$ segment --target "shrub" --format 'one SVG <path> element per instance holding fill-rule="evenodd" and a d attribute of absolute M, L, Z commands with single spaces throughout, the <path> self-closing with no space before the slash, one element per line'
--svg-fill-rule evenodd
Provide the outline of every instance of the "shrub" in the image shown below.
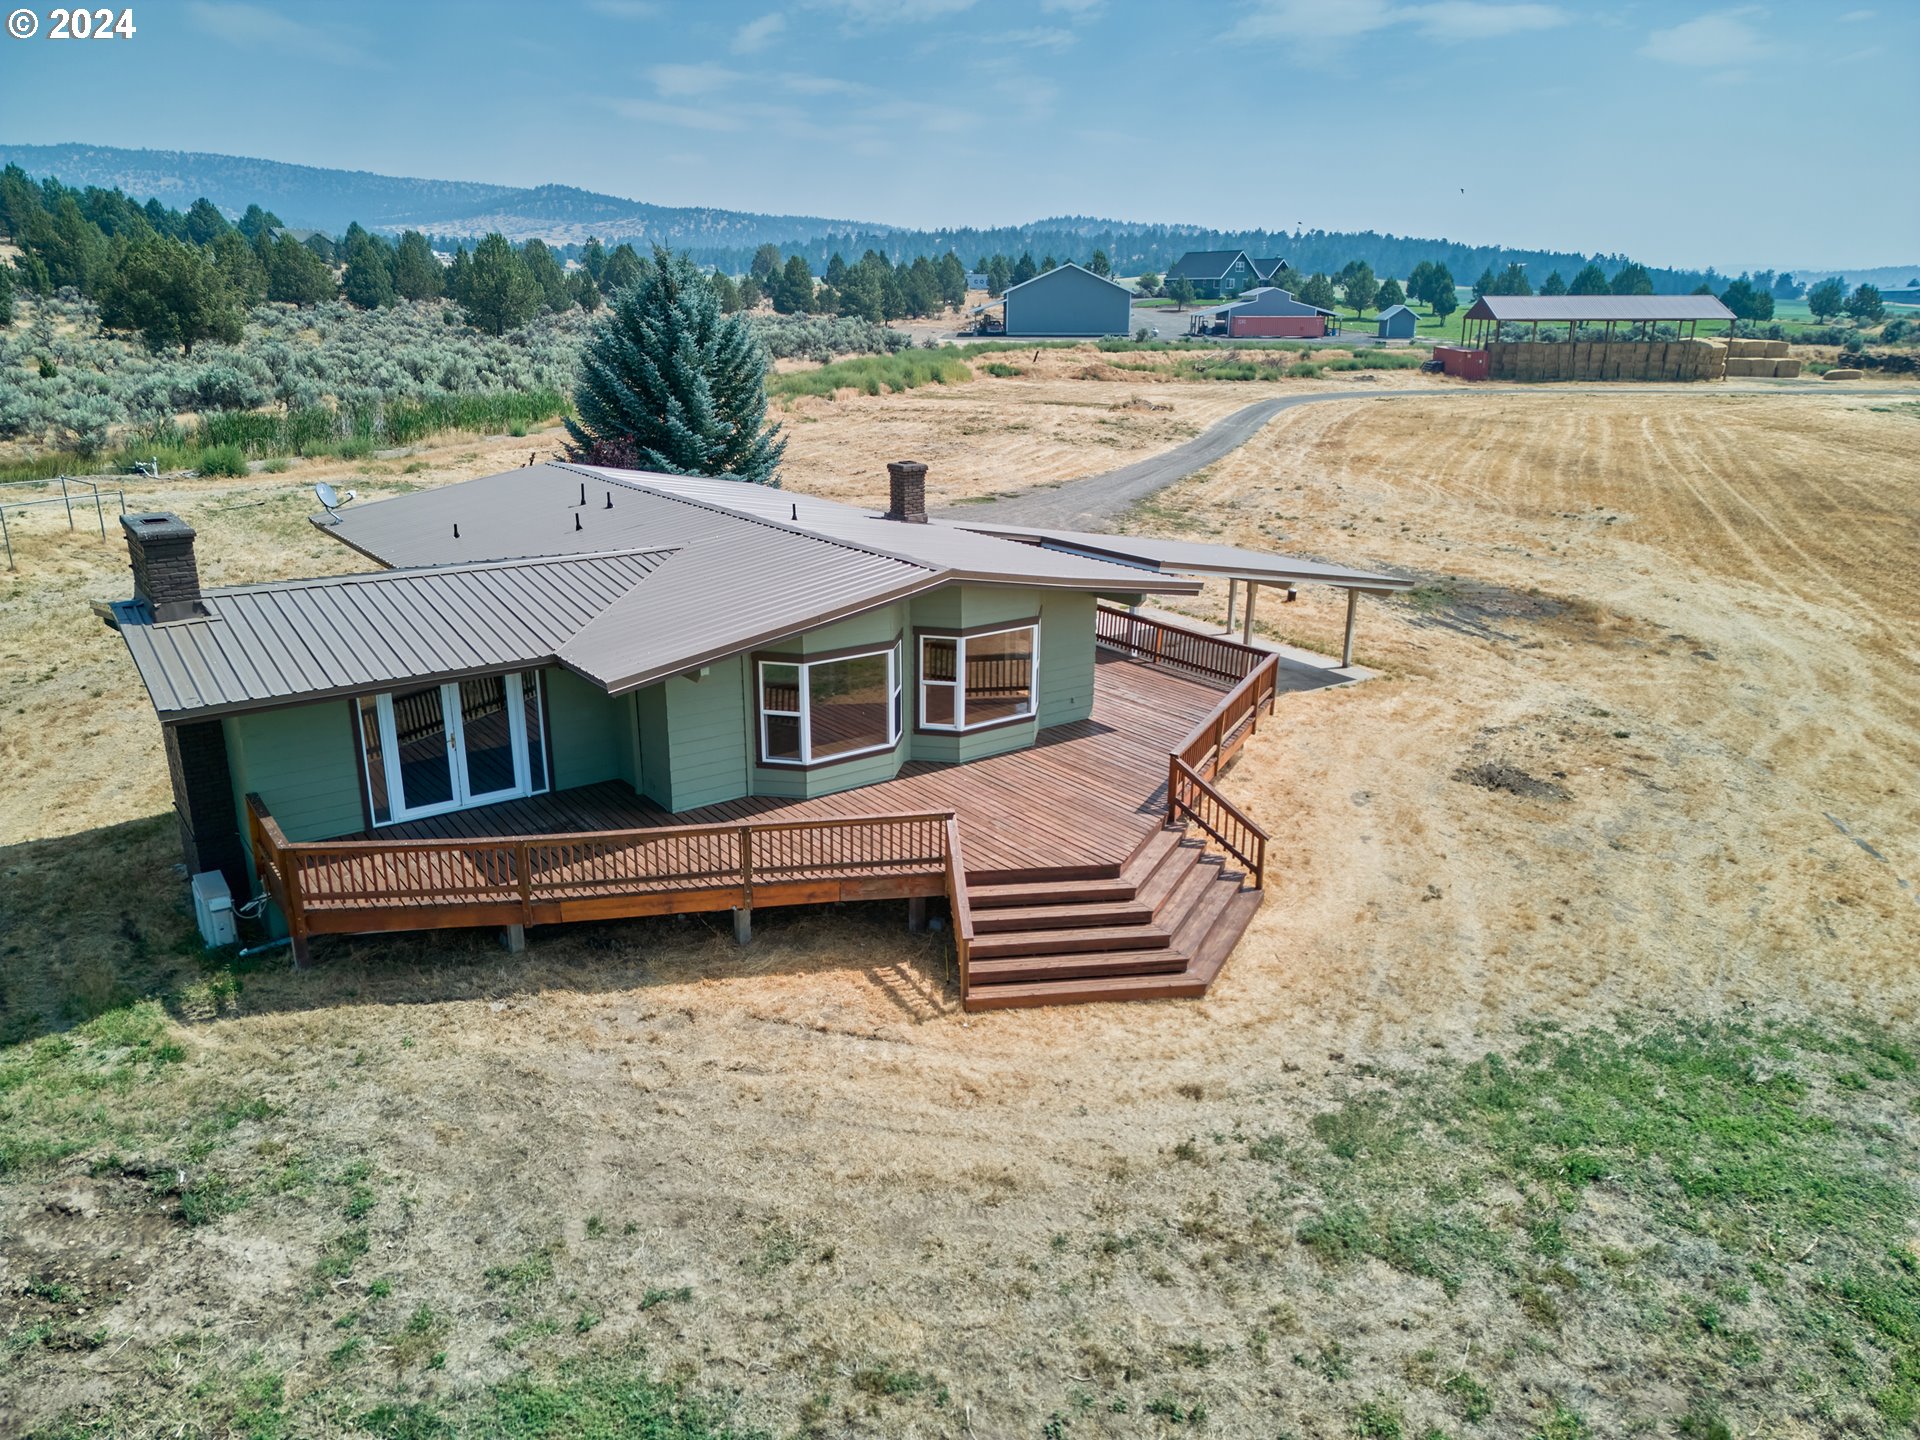
<path fill-rule="evenodd" d="M 245 452 L 239 446 L 229 444 L 210 447 L 201 451 L 196 468 L 200 474 L 207 476 L 244 477 L 250 472 Z"/>
<path fill-rule="evenodd" d="M 925 384 L 959 384 L 974 378 L 971 370 L 959 357 L 959 351 L 951 346 L 935 352 L 904 352 L 886 356 L 843 361 L 812 370 L 769 376 L 769 394 L 788 397 L 807 395 L 830 398 L 841 389 L 850 388 L 872 396 L 888 391 L 900 392 Z"/>

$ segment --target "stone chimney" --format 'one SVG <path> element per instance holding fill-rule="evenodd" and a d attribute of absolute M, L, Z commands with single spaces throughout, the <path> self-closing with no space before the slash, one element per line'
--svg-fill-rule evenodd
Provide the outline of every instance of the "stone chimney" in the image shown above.
<path fill-rule="evenodd" d="M 165 511 L 122 515 L 121 523 L 126 533 L 134 582 L 134 599 L 146 602 L 157 623 L 204 615 L 194 547 L 195 530 L 177 516 Z"/>
<path fill-rule="evenodd" d="M 924 524 L 927 520 L 925 501 L 925 479 L 927 468 L 924 463 L 911 461 L 897 461 L 888 463 L 890 486 L 890 508 L 885 518 L 902 522 Z"/>

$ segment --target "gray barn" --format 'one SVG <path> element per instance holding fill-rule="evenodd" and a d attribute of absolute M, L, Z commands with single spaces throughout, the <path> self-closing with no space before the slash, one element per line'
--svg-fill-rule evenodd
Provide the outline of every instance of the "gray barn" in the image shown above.
<path fill-rule="evenodd" d="M 1125 336 L 1130 332 L 1132 291 L 1127 287 L 1069 262 L 1004 291 L 1005 335 L 1078 337 Z"/>
<path fill-rule="evenodd" d="M 1403 304 L 1396 304 L 1378 314 L 1378 339 L 1413 339 L 1416 332 L 1417 314 Z"/>

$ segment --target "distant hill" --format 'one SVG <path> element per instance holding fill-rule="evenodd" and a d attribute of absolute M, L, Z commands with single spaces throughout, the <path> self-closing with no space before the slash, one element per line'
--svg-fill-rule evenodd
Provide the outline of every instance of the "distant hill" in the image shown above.
<path fill-rule="evenodd" d="M 560 185 L 530 188 L 383 175 L 205 153 L 130 149 L 72 144 L 41 146 L 0 144 L 0 165 L 16 164 L 37 178 L 54 175 L 67 185 L 117 188 L 141 200 L 153 198 L 180 210 L 203 196 L 234 217 L 256 202 L 291 226 L 340 233 L 352 220 L 384 231 L 411 228 L 449 236 L 481 235 L 496 229 L 517 240 L 536 236 L 554 243 L 580 243 L 590 235 L 670 244 L 680 248 L 703 246 L 746 247 L 852 231 L 885 231 L 891 227 L 809 216 L 769 215 L 696 207 L 666 207 Z"/>
<path fill-rule="evenodd" d="M 1422 259 L 1444 263 L 1463 285 L 1485 271 L 1520 262 L 1537 285 L 1556 269 L 1568 280 L 1590 259 L 1612 274 L 1631 257 L 1484 245 L 1369 231 L 1220 231 L 1194 225 L 1144 223 L 1061 215 L 1017 226 L 921 230 L 868 221 L 658 205 L 568 186 L 521 187 L 381 175 L 214 154 L 66 144 L 41 146 L 0 144 L 0 165 L 16 164 L 37 178 L 52 175 L 69 185 L 110 187 L 183 210 L 202 195 L 235 218 L 252 202 L 270 209 L 290 226 L 341 233 L 352 220 L 377 230 L 419 229 L 446 246 L 497 230 L 517 241 L 537 237 L 564 250 L 596 235 L 606 242 L 662 243 L 691 253 L 696 262 L 742 273 L 756 248 L 768 242 L 809 259 L 818 274 L 835 252 L 852 261 L 871 248 L 898 263 L 955 250 L 968 265 L 991 253 L 1085 260 L 1102 248 L 1120 275 L 1164 271 L 1187 250 L 1246 249 L 1252 256 L 1283 256 L 1299 273 L 1334 272 L 1351 260 L 1365 260 L 1380 276 L 1405 276 Z M 1730 277 L 1709 268 L 1648 268 L 1657 291 L 1680 294 L 1704 283 L 1721 290 Z M 1895 289 L 1920 270 L 1917 266 L 1853 270 L 1793 269 L 1802 281 L 1833 273 Z"/>

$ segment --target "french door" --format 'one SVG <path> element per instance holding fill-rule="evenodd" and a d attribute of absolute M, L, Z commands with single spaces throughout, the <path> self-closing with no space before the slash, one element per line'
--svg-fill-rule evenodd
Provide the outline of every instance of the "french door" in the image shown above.
<path fill-rule="evenodd" d="M 369 787 L 377 822 L 409 820 L 527 795 L 545 787 L 539 688 L 534 675 L 507 674 L 474 677 L 456 682 L 413 687 L 372 696 L 371 729 L 368 760 Z"/>

